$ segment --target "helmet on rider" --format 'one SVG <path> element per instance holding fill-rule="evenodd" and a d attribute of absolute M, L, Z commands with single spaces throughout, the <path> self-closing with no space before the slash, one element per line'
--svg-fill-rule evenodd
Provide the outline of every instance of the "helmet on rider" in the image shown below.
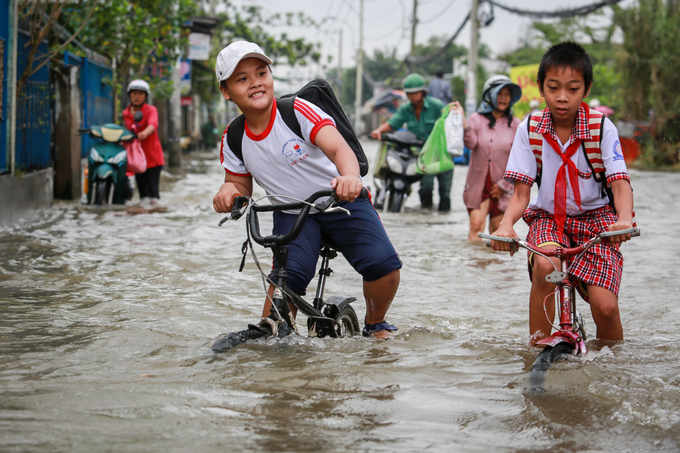
<path fill-rule="evenodd" d="M 144 80 L 142 79 L 135 79 L 130 82 L 127 88 L 127 93 L 129 94 L 132 90 L 142 91 L 146 93 L 148 98 L 149 95 L 150 97 L 150 87 L 148 83 Z"/>
<path fill-rule="evenodd" d="M 403 89 L 405 93 L 427 92 L 425 80 L 421 75 L 415 73 L 407 76 L 404 80 L 403 85 Z"/>

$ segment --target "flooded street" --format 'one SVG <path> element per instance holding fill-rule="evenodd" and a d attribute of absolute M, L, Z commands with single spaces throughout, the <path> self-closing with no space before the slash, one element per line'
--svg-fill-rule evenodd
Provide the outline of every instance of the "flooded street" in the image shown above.
<path fill-rule="evenodd" d="M 212 209 L 212 198 L 224 177 L 216 152 L 185 155 L 184 178 L 164 178 L 161 190 L 167 213 L 131 215 L 121 210 L 96 210 L 60 201 L 34 226 L 0 230 L 0 452 L 118 452 L 307 451 L 311 452 L 388 451 L 539 452 L 680 451 L 680 246 L 678 241 L 680 173 L 631 171 L 641 237 L 623 245 L 625 264 L 620 302 L 626 342 L 609 347 L 590 340 L 588 354 L 556 365 L 547 375 L 547 391 L 540 396 L 528 392 L 528 370 L 538 351 L 527 346 L 529 281 L 523 252 L 513 257 L 466 243 L 468 220 L 461 198 L 467 167 L 455 168 L 451 214 L 420 210 L 416 194 L 408 199 L 406 214 L 381 214 L 385 226 L 404 263 L 400 288 L 387 318 L 399 327 L 397 339 L 382 342 L 358 337 L 336 340 L 301 337 L 244 345 L 224 354 L 211 354 L 209 345 L 223 333 L 242 329 L 259 318 L 264 297 L 261 277 L 250 256 L 243 273 L 238 273 L 241 245 L 246 237 L 244 220 L 216 227 L 221 216 Z M 342 258 L 334 260 L 326 294 L 361 293 L 360 278 Z M 578 300 L 592 339 L 596 330 L 587 304 Z M 362 298 L 353 305 L 361 320 L 366 310 Z M 269 255 L 258 247 L 259 261 L 269 263 Z M 376 142 L 365 143 L 367 154 L 375 154 Z M 527 233 L 521 221 L 517 233 Z"/>

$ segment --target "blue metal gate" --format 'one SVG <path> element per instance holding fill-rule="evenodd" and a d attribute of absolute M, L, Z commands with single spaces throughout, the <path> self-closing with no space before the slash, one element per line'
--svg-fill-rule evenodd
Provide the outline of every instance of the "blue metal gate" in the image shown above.
<path fill-rule="evenodd" d="M 7 71 L 9 56 L 8 42 L 9 34 L 10 0 L 0 0 L 0 174 L 8 172 L 9 161 L 8 156 L 8 127 L 9 123 L 8 119 L 9 113 L 7 98 L 8 78 L 8 71 Z"/>
<path fill-rule="evenodd" d="M 64 59 L 64 64 L 80 66 L 80 78 L 79 85 L 81 93 L 82 121 L 82 128 L 88 128 L 92 125 L 97 125 L 113 122 L 114 103 L 111 86 L 105 82 L 111 80 L 113 73 L 110 67 L 91 58 L 81 58 L 69 52 L 65 52 Z M 86 157 L 91 144 L 91 138 L 87 135 L 82 135 L 82 157 Z"/>
<path fill-rule="evenodd" d="M 51 90 L 49 76 L 49 65 L 45 65 L 32 75 L 28 80 L 17 97 L 16 124 L 15 171 L 21 173 L 30 172 L 47 168 L 51 165 Z M 28 49 L 25 45 L 30 41 L 27 33 L 19 31 L 17 39 L 17 80 L 24 71 Z M 42 43 L 38 48 L 37 55 L 47 55 L 49 49 L 47 43 Z"/>

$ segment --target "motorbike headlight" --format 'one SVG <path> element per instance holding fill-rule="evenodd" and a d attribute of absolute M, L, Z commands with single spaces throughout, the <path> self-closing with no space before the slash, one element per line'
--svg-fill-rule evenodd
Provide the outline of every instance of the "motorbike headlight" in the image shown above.
<path fill-rule="evenodd" d="M 104 162 L 104 161 L 103 157 L 99 154 L 95 148 L 93 146 L 90 151 L 90 159 L 94 162 Z"/>
<path fill-rule="evenodd" d="M 121 162 L 127 158 L 127 152 L 128 151 L 124 150 L 112 157 L 108 159 L 108 163 L 115 165 L 119 164 Z"/>
<path fill-rule="evenodd" d="M 405 174 L 409 176 L 413 176 L 417 175 L 416 166 L 416 161 L 413 161 L 408 164 L 406 169 Z"/>
<path fill-rule="evenodd" d="M 395 189 L 400 191 L 405 189 L 406 185 L 404 181 L 400 179 L 396 179 L 395 181 L 394 179 L 393 185 Z"/>
<path fill-rule="evenodd" d="M 395 173 L 401 174 L 403 169 L 401 162 L 395 157 L 391 155 L 387 155 L 386 157 L 386 161 L 390 170 Z"/>

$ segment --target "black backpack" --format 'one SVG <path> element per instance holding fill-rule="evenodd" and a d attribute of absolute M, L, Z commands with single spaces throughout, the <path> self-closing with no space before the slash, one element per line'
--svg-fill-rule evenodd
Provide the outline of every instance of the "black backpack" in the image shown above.
<path fill-rule="evenodd" d="M 317 106 L 334 119 L 338 130 L 355 154 L 359 164 L 361 177 L 368 173 L 369 166 L 366 156 L 349 120 L 343 110 L 328 82 L 322 79 L 314 79 L 295 93 L 287 94 L 277 100 L 277 107 L 285 124 L 299 137 L 304 139 L 294 111 L 294 103 L 296 96 L 306 100 Z M 242 161 L 242 139 L 245 132 L 245 115 L 240 115 L 230 123 L 227 132 L 227 143 L 231 151 Z"/>

